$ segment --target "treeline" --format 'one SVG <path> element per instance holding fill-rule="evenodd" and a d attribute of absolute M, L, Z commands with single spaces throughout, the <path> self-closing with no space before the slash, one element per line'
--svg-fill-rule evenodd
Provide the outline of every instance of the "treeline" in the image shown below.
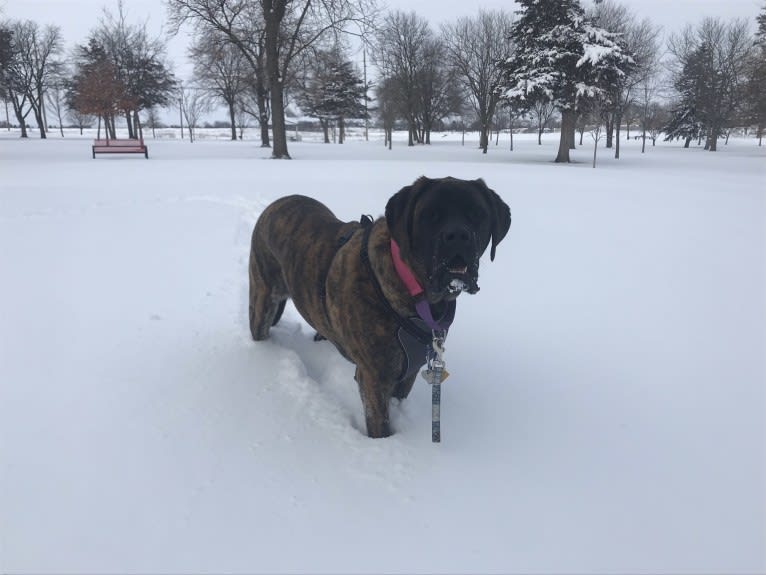
<path fill-rule="evenodd" d="M 96 122 L 114 137 L 115 118 L 124 118 L 131 136 L 140 136 L 143 124 L 156 125 L 158 109 L 177 104 L 192 138 L 198 122 L 213 105 L 226 107 L 232 140 L 251 119 L 260 127 L 261 142 L 277 158 L 289 158 L 285 115 L 288 109 L 317 119 L 329 143 L 331 130 L 342 144 L 348 120 L 371 120 L 384 129 L 389 148 L 394 128 L 408 131 L 408 145 L 430 144 L 431 131 L 445 124 L 478 126 L 482 151 L 487 151 L 492 131 L 502 125 L 535 124 L 539 133 L 556 122 L 562 127 L 556 161 L 567 162 L 578 131 L 603 138 L 619 159 L 621 130 L 637 123 L 645 140 L 682 138 L 687 148 L 695 139 L 714 152 L 719 139 L 735 128 L 756 129 L 760 144 L 766 118 L 766 5 L 753 23 L 739 20 L 706 19 L 662 40 L 662 31 L 648 19 L 640 20 L 617 0 L 596 0 L 586 8 L 577 0 L 517 0 L 518 12 L 482 11 L 436 28 L 414 12 L 381 12 L 372 0 L 165 0 L 172 31 L 185 27 L 194 34 L 188 57 L 195 63 L 193 77 L 183 84 L 173 76 L 162 38 L 151 38 L 145 27 L 127 23 L 121 0 L 114 16 L 107 11 L 85 42 L 65 57 L 59 28 L 28 21 L 0 21 L 0 94 L 26 136 L 26 118 L 32 113 L 44 138 L 50 113 L 81 126 Z"/>
<path fill-rule="evenodd" d="M 164 41 L 150 37 L 145 27 L 127 23 L 122 5 L 119 1 L 116 16 L 106 11 L 83 45 L 77 45 L 70 57 L 66 57 L 59 27 L 52 25 L 42 27 L 33 21 L 13 21 L 0 24 L 0 96 L 12 109 L 22 137 L 27 137 L 27 117 L 33 113 L 42 139 L 46 137 L 49 115 L 54 114 L 59 128 L 67 121 L 81 128 L 97 123 L 109 137 L 115 138 L 115 118 L 124 118 L 130 137 L 139 137 L 141 130 L 141 113 L 167 105 L 175 92 L 177 84 L 166 58 Z"/>

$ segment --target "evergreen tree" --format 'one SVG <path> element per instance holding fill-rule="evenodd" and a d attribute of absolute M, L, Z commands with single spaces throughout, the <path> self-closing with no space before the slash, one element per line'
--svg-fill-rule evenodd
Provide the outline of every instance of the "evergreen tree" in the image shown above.
<path fill-rule="evenodd" d="M 666 141 L 682 137 L 685 141 L 684 147 L 688 148 L 692 140 L 701 137 L 704 133 L 704 124 L 697 110 L 698 104 L 702 98 L 702 94 L 707 90 L 704 69 L 704 54 L 701 47 L 690 54 L 683 66 L 682 70 L 675 80 L 674 86 L 679 96 L 678 100 L 671 112 L 670 119 L 663 129 Z"/>
<path fill-rule="evenodd" d="M 352 63 L 345 58 L 339 48 L 326 52 L 320 52 L 316 58 L 314 67 L 306 84 L 301 100 L 301 105 L 306 113 L 319 119 L 324 131 L 325 143 L 329 143 L 328 129 L 331 121 L 338 122 L 339 134 L 338 143 L 343 143 L 345 138 L 345 120 L 352 118 L 366 118 L 365 103 L 366 88 L 362 79 L 356 71 Z"/>
<path fill-rule="evenodd" d="M 504 90 L 505 97 L 522 101 L 540 99 L 553 103 L 562 114 L 562 128 L 560 144 L 556 162 L 569 162 L 569 148 L 573 141 L 577 108 L 582 99 L 603 97 L 614 78 L 624 74 L 624 69 L 631 61 L 616 41 L 615 35 L 593 24 L 585 17 L 583 9 L 578 0 L 517 0 L 521 7 L 518 19 L 512 29 L 511 37 L 516 45 L 516 53 L 503 64 L 506 75 Z"/>

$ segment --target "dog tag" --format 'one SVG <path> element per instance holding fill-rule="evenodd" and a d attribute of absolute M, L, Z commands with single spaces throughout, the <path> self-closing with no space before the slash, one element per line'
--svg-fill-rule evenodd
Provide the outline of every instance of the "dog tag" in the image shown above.
<path fill-rule="evenodd" d="M 427 383 L 431 384 L 438 383 L 443 383 L 449 375 L 445 368 L 441 370 L 441 377 L 439 381 L 436 381 L 437 373 L 435 370 L 430 369 L 426 369 L 421 372 L 421 376 L 425 379 Z"/>

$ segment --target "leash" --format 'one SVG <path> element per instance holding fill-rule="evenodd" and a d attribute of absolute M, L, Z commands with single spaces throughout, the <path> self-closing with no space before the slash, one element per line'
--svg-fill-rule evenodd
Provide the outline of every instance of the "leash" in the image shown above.
<path fill-rule="evenodd" d="M 432 386 L 432 442 L 437 443 L 441 442 L 440 421 L 441 384 L 449 375 L 445 368 L 445 364 L 443 356 L 445 350 L 444 345 L 444 341 L 446 337 L 446 331 L 434 331 L 431 350 L 428 351 L 427 369 L 421 372 L 422 377 Z"/>

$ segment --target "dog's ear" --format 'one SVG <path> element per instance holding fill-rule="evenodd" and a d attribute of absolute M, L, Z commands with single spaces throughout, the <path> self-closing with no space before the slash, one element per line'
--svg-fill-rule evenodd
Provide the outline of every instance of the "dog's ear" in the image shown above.
<path fill-rule="evenodd" d="M 389 200 L 386 206 L 385 215 L 389 231 L 393 233 L 394 229 L 406 214 L 409 202 L 415 200 L 419 192 L 424 189 L 430 180 L 423 175 L 411 185 L 403 188 L 393 196 Z M 412 234 L 412 212 L 415 210 L 410 210 L 406 224 L 407 233 Z"/>
<path fill-rule="evenodd" d="M 502 200 L 498 194 L 489 188 L 482 178 L 475 180 L 489 204 L 491 211 L 491 236 L 492 240 L 490 256 L 492 262 L 495 257 L 496 247 L 508 233 L 511 223 L 511 212 L 509 206 Z"/>

